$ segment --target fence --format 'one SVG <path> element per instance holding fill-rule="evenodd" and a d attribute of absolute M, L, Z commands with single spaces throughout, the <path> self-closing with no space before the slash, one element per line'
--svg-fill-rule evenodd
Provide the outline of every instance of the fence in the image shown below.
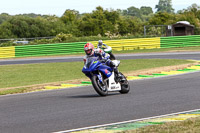
<path fill-rule="evenodd" d="M 110 40 L 105 40 L 104 42 L 113 48 L 113 50 L 120 51 L 124 50 L 145 49 L 166 48 L 181 47 L 196 46 L 200 46 L 200 35 L 194 35 L 190 36 L 186 36 L 166 37 L 146 38 L 132 39 Z M 35 45 L 31 45 L 7 47 L 0 47 L 0 58 L 25 57 L 28 56 L 35 56 L 50 55 L 67 54 L 80 53 L 84 53 L 84 52 L 83 48 L 86 43 L 87 42 L 77 42 L 75 43 L 67 43 L 49 44 Z M 98 41 L 94 41 L 90 43 L 92 43 L 96 46 Z"/>
<path fill-rule="evenodd" d="M 184 36 L 168 37 L 161 37 L 161 48 L 166 48 L 181 47 L 196 46 L 200 46 L 200 35 L 195 35 L 191 36 Z"/>
<path fill-rule="evenodd" d="M 75 43 L 67 43 L 51 44 L 34 45 L 20 46 L 16 46 L 15 49 L 15 57 L 20 57 L 31 56 L 35 56 L 50 55 L 67 54 L 79 53 L 83 53 L 83 48 L 86 43 L 87 42 L 79 42 Z"/>
<path fill-rule="evenodd" d="M 149 49 L 160 48 L 160 39 L 159 37 L 157 38 L 147 38 L 131 39 L 126 39 L 116 40 L 112 40 L 102 41 L 106 44 L 107 44 L 112 47 L 113 50 L 119 51 L 126 50 L 143 49 Z M 93 42 L 90 43 L 94 44 L 96 47 L 97 45 L 97 41 Z"/>
<path fill-rule="evenodd" d="M 11 47 L 0 47 L 0 58 L 10 58 L 15 57 L 15 47 L 13 46 Z"/>
<path fill-rule="evenodd" d="M 55 37 L 56 36 L 52 36 L 48 37 L 41 37 L 27 38 L 18 38 L 4 39 L 0 39 L 0 43 L 11 41 L 29 41 L 36 40 L 47 39 L 51 39 Z"/>

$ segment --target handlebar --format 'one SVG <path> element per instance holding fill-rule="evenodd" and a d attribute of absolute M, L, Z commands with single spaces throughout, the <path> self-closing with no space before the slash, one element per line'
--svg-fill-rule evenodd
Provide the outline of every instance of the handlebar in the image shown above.
<path fill-rule="evenodd" d="M 98 60 L 102 63 L 104 63 L 108 61 L 105 59 L 100 59 L 102 60 Z"/>

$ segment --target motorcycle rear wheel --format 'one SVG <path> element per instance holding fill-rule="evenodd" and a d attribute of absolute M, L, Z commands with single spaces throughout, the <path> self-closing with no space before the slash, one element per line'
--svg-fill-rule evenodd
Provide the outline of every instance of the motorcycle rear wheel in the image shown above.
<path fill-rule="evenodd" d="M 107 87 L 108 88 L 105 82 L 104 86 L 102 83 L 101 83 L 96 75 L 94 75 L 91 79 L 93 87 L 97 93 L 101 96 L 106 96 L 108 93 Z"/>
<path fill-rule="evenodd" d="M 116 59 L 114 55 L 111 53 L 109 53 L 110 57 L 111 60 L 115 60 Z"/>
<path fill-rule="evenodd" d="M 120 82 L 121 86 L 121 90 L 119 91 L 121 94 L 125 94 L 129 92 L 130 90 L 130 86 L 128 81 L 124 75 L 120 72 L 119 72 L 125 80 L 121 81 Z"/>

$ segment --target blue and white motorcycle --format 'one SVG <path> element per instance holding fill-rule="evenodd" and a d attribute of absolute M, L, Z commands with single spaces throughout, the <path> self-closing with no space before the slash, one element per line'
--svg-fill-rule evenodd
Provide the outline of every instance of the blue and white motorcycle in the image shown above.
<path fill-rule="evenodd" d="M 120 78 L 119 78 L 113 68 L 110 67 L 105 64 L 105 60 L 98 60 L 98 57 L 90 57 L 86 59 L 86 62 L 82 70 L 83 73 L 88 77 L 89 77 L 92 83 L 93 87 L 100 96 L 106 96 L 108 93 L 109 92 L 117 91 L 123 94 L 128 93 L 130 89 L 129 83 L 125 76 L 120 72 L 117 73 L 121 75 Z M 121 61 L 115 60 L 112 62 L 115 63 L 115 66 L 118 67 Z"/>

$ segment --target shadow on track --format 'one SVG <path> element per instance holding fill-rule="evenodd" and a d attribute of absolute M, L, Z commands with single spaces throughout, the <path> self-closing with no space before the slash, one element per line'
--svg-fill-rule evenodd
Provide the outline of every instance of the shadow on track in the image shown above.
<path fill-rule="evenodd" d="M 102 97 L 97 94 L 93 94 L 91 95 L 80 95 L 72 96 L 68 96 L 68 98 L 104 98 L 106 97 Z M 111 96 L 120 95 L 120 93 L 111 93 L 113 94 L 108 94 L 107 97 Z"/>

